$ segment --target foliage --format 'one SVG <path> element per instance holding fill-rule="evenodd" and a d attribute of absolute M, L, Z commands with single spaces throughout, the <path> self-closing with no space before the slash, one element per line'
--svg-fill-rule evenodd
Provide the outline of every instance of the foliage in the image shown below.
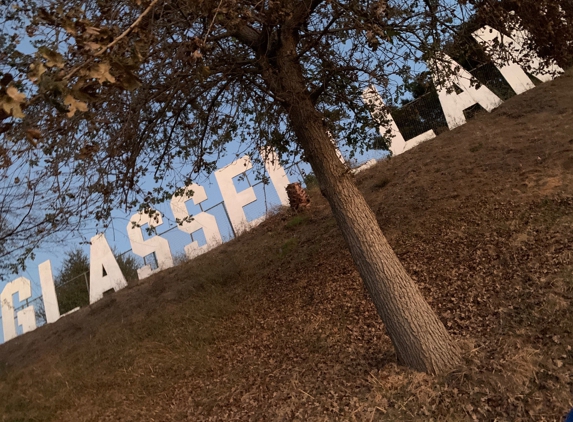
<path fill-rule="evenodd" d="M 140 260 L 133 255 L 128 253 L 119 254 L 114 250 L 114 255 L 121 271 L 124 276 L 128 282 L 138 280 L 137 269 L 143 265 L 138 261 Z"/>
<path fill-rule="evenodd" d="M 32 4 L 2 0 L 0 4 L 2 11 L 0 18 L 0 225 L 0 279 L 25 267 L 26 260 L 34 257 L 33 251 L 44 241 L 48 239 L 58 241 L 64 240 L 69 231 L 78 227 L 78 220 L 75 215 L 81 214 L 81 207 L 68 196 L 56 194 L 62 190 L 65 183 L 61 178 L 64 174 L 47 176 L 45 165 L 38 156 L 34 157 L 27 156 L 27 149 L 36 148 L 41 137 L 39 130 L 21 122 L 17 116 L 24 117 L 24 113 L 29 97 L 23 92 L 33 87 L 27 77 L 34 55 L 22 53 L 22 44 L 27 37 L 26 30 L 31 15 L 35 10 Z M 23 137 L 21 142 L 14 138 L 14 127 L 19 128 Z"/>
<path fill-rule="evenodd" d="M 312 173 L 308 173 L 310 174 L 306 174 L 303 178 L 303 182 L 306 189 L 312 189 L 318 187 L 318 182 L 316 176 Z"/>
<path fill-rule="evenodd" d="M 531 51 L 535 51 L 547 61 L 554 60 L 565 69 L 573 64 L 573 3 L 569 1 L 541 0 L 473 0 L 477 13 L 473 19 L 474 25 L 479 27 L 485 24 L 498 28 L 519 31 L 524 30 L 528 32 L 528 38 L 525 44 Z"/>
<path fill-rule="evenodd" d="M 274 147 L 285 161 L 301 152 L 281 98 L 274 94 L 267 74 L 274 58 L 260 48 L 270 51 L 279 47 L 280 28 L 288 14 L 309 7 L 300 17 L 299 34 L 300 62 L 304 70 L 305 82 L 333 137 L 355 148 L 364 149 L 372 145 L 385 146 L 375 129 L 380 122 L 373 121 L 361 100 L 362 90 L 371 82 L 386 90 L 389 77 L 406 74 L 410 66 L 430 50 L 428 44 L 413 45 L 414 36 L 428 32 L 427 24 L 408 3 L 389 6 L 383 1 L 362 4 L 352 1 L 293 3 L 289 2 L 207 1 L 192 5 L 170 2 L 161 4 L 127 1 L 90 3 L 84 8 L 74 0 L 63 2 L 44 2 L 40 8 L 23 1 L 18 4 L 31 22 L 25 29 L 36 49 L 36 54 L 26 56 L 26 66 L 4 66 L 4 72 L 12 78 L 5 87 L 19 90 L 18 99 L 5 97 L 19 105 L 26 117 L 21 123 L 13 113 L 7 119 L 14 123 L 6 133 L 21 149 L 20 154 L 29 162 L 45 162 L 45 176 L 60 179 L 54 196 L 76 200 L 82 205 L 80 214 L 106 220 L 115 207 L 149 207 L 166 198 L 199 171 L 212 171 L 231 140 L 242 140 L 244 152 L 255 152 L 264 147 Z M 436 15 L 448 21 L 455 11 L 444 4 Z M 158 183 L 152 189 L 141 186 L 144 179 L 153 179 Z M 264 66 L 261 57 L 264 52 L 271 62 Z"/>
<path fill-rule="evenodd" d="M 62 266 L 54 280 L 60 313 L 64 314 L 77 307 L 85 306 L 89 304 L 89 258 L 85 252 L 79 247 L 66 253 L 66 257 L 63 262 Z"/>

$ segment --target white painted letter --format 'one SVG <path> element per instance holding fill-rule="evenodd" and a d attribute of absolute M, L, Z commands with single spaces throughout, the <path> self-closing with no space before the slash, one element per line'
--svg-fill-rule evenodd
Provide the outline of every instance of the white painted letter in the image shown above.
<path fill-rule="evenodd" d="M 171 209 L 176 219 L 184 221 L 178 228 L 183 231 L 190 234 L 202 229 L 207 243 L 199 248 L 198 242 L 194 241 L 184 247 L 187 256 L 191 259 L 208 251 L 221 244 L 222 240 L 216 219 L 213 215 L 203 212 L 193 216 L 192 221 L 185 221 L 189 216 L 185 203 L 191 199 L 196 206 L 207 199 L 205 189 L 201 186 L 193 183 L 186 187 L 182 195 L 174 195 L 171 200 Z"/>
<path fill-rule="evenodd" d="M 127 286 L 127 283 L 108 243 L 102 233 L 91 238 L 90 255 L 90 304 L 100 300 L 105 292 L 111 289 L 117 291 Z"/>
<path fill-rule="evenodd" d="M 479 104 L 486 110 L 490 112 L 501 104 L 503 101 L 484 85 L 481 85 L 479 89 L 475 87 L 475 80 L 472 75 L 449 57 L 443 53 L 441 58 L 435 62 L 438 72 L 444 73 L 453 71 L 455 73 L 444 84 L 440 84 L 440 80 L 434 74 L 434 82 L 438 91 L 439 99 L 445 115 L 449 128 L 453 129 L 466 123 L 466 119 L 462 111 L 475 104 Z M 454 85 L 464 91 L 458 95 L 454 90 Z"/>
<path fill-rule="evenodd" d="M 280 163 L 275 151 L 270 149 L 260 151 L 264 161 L 265 168 L 278 195 L 280 201 L 283 206 L 289 206 L 289 201 L 286 191 L 286 187 L 290 182 L 284 169 Z"/>
<path fill-rule="evenodd" d="M 531 74 L 543 82 L 554 79 L 554 75 L 564 72 L 558 65 L 552 65 L 542 72 L 540 71 L 541 61 L 534 51 L 525 52 L 521 44 L 526 33 L 522 31 L 514 33 L 514 38 L 509 37 L 502 34 L 489 26 L 485 26 L 472 34 L 475 39 L 485 48 L 487 52 L 492 58 L 495 65 L 517 95 L 535 87 L 524 71 L 517 63 L 525 57 L 527 58 L 527 65 Z M 496 45 L 503 45 L 501 49 Z M 514 40 L 519 38 L 520 42 Z"/>
<path fill-rule="evenodd" d="M 253 187 L 250 187 L 240 192 L 237 192 L 232 179 L 252 168 L 250 157 L 244 155 L 243 157 L 221 169 L 217 170 L 214 174 L 219 186 L 228 214 L 230 220 L 234 230 L 237 235 L 254 227 L 262 222 L 264 216 L 248 223 L 243 208 L 243 207 L 257 200 Z"/>
<path fill-rule="evenodd" d="M 16 337 L 17 333 L 16 328 L 16 324 L 14 320 L 14 305 L 12 300 L 15 293 L 19 294 L 19 302 L 31 297 L 31 281 L 23 277 L 19 277 L 5 286 L 0 296 L 0 299 L 4 340 L 6 342 Z M 18 325 L 21 325 L 24 333 L 34 330 L 36 327 L 36 320 L 33 306 L 29 306 L 17 312 L 16 316 Z"/>
<path fill-rule="evenodd" d="M 173 266 L 173 260 L 168 241 L 158 236 L 155 236 L 147 240 L 143 240 L 142 226 L 146 224 L 157 227 L 163 223 L 161 214 L 157 212 L 156 216 L 151 217 L 146 213 L 140 211 L 132 216 L 127 226 L 127 230 L 133 253 L 141 257 L 144 257 L 154 252 L 157 260 L 158 268 L 152 271 L 150 265 L 146 265 L 138 270 L 138 277 L 140 280 L 146 278 L 152 274 Z"/>
<path fill-rule="evenodd" d="M 60 313 L 55 288 L 51 266 L 51 262 L 48 260 L 38 266 L 40 282 L 41 283 L 42 295 L 46 317 L 46 323 L 52 323 L 56 321 L 60 318 Z"/>
<path fill-rule="evenodd" d="M 427 131 L 411 139 L 406 142 L 390 113 L 385 110 L 384 102 L 374 86 L 371 86 L 363 92 L 363 98 L 365 103 L 373 108 L 373 113 L 383 113 L 381 117 L 385 120 L 388 120 L 391 138 L 390 149 L 393 156 L 398 155 L 425 141 L 435 138 L 435 134 L 433 130 Z M 382 136 L 386 136 L 388 128 L 380 126 L 379 131 Z"/>

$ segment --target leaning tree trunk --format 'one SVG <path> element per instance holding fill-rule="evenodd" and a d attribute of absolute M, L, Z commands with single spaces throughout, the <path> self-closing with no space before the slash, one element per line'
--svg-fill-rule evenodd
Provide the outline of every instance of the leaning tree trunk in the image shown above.
<path fill-rule="evenodd" d="M 323 116 L 314 106 L 306 86 L 300 65 L 296 56 L 296 37 L 290 38 L 285 30 L 281 39 L 282 44 L 278 51 L 275 72 L 269 85 L 275 88 L 275 93 L 282 99 L 299 142 L 318 180 L 322 193 L 327 199 L 360 274 L 385 325 L 401 362 L 414 369 L 434 374 L 444 372 L 459 364 L 460 360 L 459 350 L 447 332 L 444 326 L 425 300 L 416 285 L 407 273 L 385 238 L 372 211 L 353 181 L 349 170 L 338 158 L 323 121 Z"/>
<path fill-rule="evenodd" d="M 290 112 L 292 123 L 317 178 L 322 192 L 329 202 L 337 222 L 347 243 L 354 261 L 391 338 L 400 360 L 409 367 L 430 373 L 442 372 L 459 363 L 459 352 L 442 323 L 424 299 L 416 285 L 407 273 L 385 238 L 372 211 L 361 193 L 353 182 L 349 170 L 339 160 L 316 110 L 308 108 L 309 103 L 302 102 Z"/>

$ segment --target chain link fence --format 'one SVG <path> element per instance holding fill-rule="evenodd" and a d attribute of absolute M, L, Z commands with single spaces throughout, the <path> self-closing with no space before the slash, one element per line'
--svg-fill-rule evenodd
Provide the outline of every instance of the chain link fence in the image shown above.
<path fill-rule="evenodd" d="M 411 139 L 429 130 L 433 130 L 437 135 L 448 130 L 448 125 L 437 93 L 433 88 L 431 91 L 402 106 L 391 111 L 392 116 L 401 132 L 405 140 Z M 504 102 L 516 94 L 494 64 L 488 63 L 471 70 L 470 72 L 480 84 L 488 88 Z M 475 105 L 463 111 L 466 119 L 470 119 L 483 110 L 480 105 Z M 540 83 L 535 78 L 531 78 L 534 83 Z"/>

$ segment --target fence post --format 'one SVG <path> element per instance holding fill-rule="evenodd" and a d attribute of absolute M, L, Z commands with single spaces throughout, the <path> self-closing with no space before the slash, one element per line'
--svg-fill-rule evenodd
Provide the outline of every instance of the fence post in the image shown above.
<path fill-rule="evenodd" d="M 231 221 L 224 201 L 222 201 L 221 204 L 223 205 L 223 209 L 227 218 L 229 225 L 230 225 L 233 236 L 233 238 L 237 238 L 237 236 L 235 230 Z"/>
<path fill-rule="evenodd" d="M 86 284 L 86 288 L 89 295 L 89 282 L 87 276 L 88 273 L 86 272 L 82 275 L 84 275 L 85 282 Z"/>

